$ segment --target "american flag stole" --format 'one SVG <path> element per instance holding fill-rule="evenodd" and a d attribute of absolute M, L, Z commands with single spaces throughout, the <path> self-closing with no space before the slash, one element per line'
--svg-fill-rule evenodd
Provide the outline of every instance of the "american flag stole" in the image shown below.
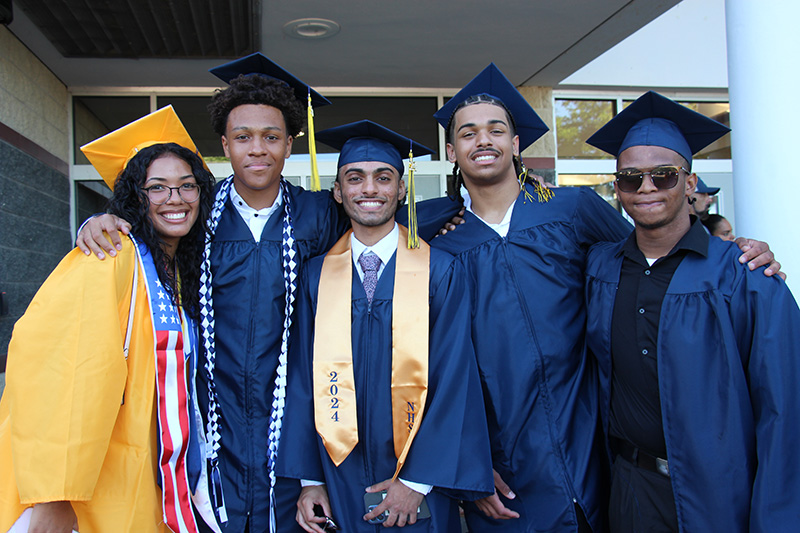
<path fill-rule="evenodd" d="M 187 362 L 191 362 L 191 353 L 194 342 L 194 323 L 186 316 L 181 307 L 176 307 L 158 277 L 152 254 L 144 244 L 136 241 L 137 256 L 142 265 L 149 300 L 155 346 L 158 433 L 159 437 L 159 468 L 162 491 L 163 520 L 174 533 L 195 533 L 197 529 L 193 513 L 186 461 L 190 438 L 190 407 L 187 378 Z"/>

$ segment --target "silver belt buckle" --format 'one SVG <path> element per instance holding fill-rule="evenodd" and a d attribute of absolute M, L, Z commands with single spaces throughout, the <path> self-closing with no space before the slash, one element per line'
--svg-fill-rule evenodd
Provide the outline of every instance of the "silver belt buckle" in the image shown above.
<path fill-rule="evenodd" d="M 656 457 L 655 460 L 656 468 L 659 473 L 667 477 L 670 477 L 668 462 L 666 459 Z"/>

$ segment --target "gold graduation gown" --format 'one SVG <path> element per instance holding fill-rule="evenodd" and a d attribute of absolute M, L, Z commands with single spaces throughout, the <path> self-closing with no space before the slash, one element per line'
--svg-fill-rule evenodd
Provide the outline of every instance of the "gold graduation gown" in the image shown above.
<path fill-rule="evenodd" d="M 161 492 L 157 484 L 157 434 L 154 343 L 145 282 L 131 241 L 123 238 L 123 248 L 116 258 L 100 261 L 75 249 L 66 256 L 43 284 L 24 315 L 16 322 L 9 348 L 6 385 L 0 405 L 0 532 L 6 532 L 25 508 L 37 502 L 71 500 L 82 533 L 118 531 L 153 532 L 167 531 L 162 522 Z M 140 268 L 128 360 L 123 351 L 129 313 L 134 269 Z"/>

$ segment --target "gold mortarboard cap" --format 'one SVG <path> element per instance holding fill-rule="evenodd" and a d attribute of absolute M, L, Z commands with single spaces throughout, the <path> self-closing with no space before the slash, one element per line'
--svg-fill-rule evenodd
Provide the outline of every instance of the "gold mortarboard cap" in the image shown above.
<path fill-rule="evenodd" d="M 115 180 L 133 156 L 141 149 L 155 144 L 166 143 L 175 143 L 192 151 L 202 158 L 197 150 L 196 146 L 171 105 L 169 105 L 103 136 L 85 145 L 80 148 L 109 187 L 113 190 Z M 204 166 L 208 170 L 207 164 L 203 161 Z"/>

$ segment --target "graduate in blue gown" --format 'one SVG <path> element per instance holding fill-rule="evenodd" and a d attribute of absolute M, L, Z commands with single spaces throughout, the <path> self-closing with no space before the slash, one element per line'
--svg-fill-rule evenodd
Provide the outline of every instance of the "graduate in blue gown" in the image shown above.
<path fill-rule="evenodd" d="M 619 214 L 595 193 L 587 188 L 555 188 L 552 195 L 526 180 L 518 181 L 519 153 L 548 130 L 533 110 L 493 64 L 489 66 L 436 114 L 448 133 L 448 156 L 457 166 L 467 190 L 465 223 L 432 241 L 432 246 L 454 254 L 467 273 L 473 301 L 472 334 L 483 384 L 492 447 L 493 467 L 499 477 L 498 494 L 465 508 L 470 531 L 558 531 L 601 530 L 603 521 L 602 497 L 604 454 L 595 444 L 597 410 L 595 373 L 584 351 L 585 311 L 583 301 L 585 255 L 591 243 L 624 238 L 632 229 Z M 420 220 L 427 220 L 427 208 L 422 202 L 419 211 Z"/>
<path fill-rule="evenodd" d="M 800 514 L 800 460 L 797 455 L 800 369 L 800 310 L 783 280 L 751 270 L 737 260 L 740 252 L 734 244 L 710 237 L 686 206 L 698 180 L 691 170 L 692 155 L 729 131 L 725 127 L 651 91 L 639 98 L 587 141 L 617 157 L 616 189 L 621 203 L 637 224 L 634 233 L 624 241 L 600 244 L 590 250 L 587 266 L 588 346 L 599 362 L 603 429 L 615 458 L 609 515 L 614 531 L 796 531 Z"/>
<path fill-rule="evenodd" d="M 317 134 L 321 141 L 341 149 L 334 195 L 352 219 L 353 233 L 345 236 L 325 258 L 316 258 L 307 264 L 297 309 L 297 325 L 289 375 L 289 391 L 278 468 L 278 474 L 305 480 L 297 520 L 309 531 L 319 531 L 326 518 L 314 518 L 314 505 L 345 531 L 381 532 L 385 527 L 365 520 L 389 511 L 385 524 L 416 531 L 460 533 L 461 528 L 456 498 L 474 499 L 492 492 L 489 445 L 480 384 L 470 336 L 468 281 L 450 255 L 430 248 L 422 241 L 417 249 L 407 247 L 406 229 L 395 224 L 394 215 L 404 191 L 402 155 L 410 146 L 410 141 L 366 120 Z M 409 381 L 416 385 L 424 374 L 428 386 L 421 420 L 415 419 L 412 434 L 404 424 L 399 430 L 392 421 L 398 406 L 392 395 L 395 388 Z M 337 350 L 338 337 L 349 328 L 351 342 L 344 340 L 345 359 L 351 360 L 353 386 L 344 383 L 345 370 L 339 365 L 335 382 L 328 383 L 323 358 Z M 380 274 L 372 296 L 358 257 L 373 252 L 381 258 Z M 415 286 L 401 275 L 408 271 L 408 261 L 429 252 L 429 267 L 423 266 Z M 397 366 L 404 351 L 428 367 L 404 378 Z M 384 503 L 368 515 L 364 494 L 388 490 Z M 341 267 L 352 281 L 327 269 L 341 255 Z M 343 286 L 335 309 L 328 296 L 331 286 Z M 342 391 L 354 387 L 352 418 Z M 423 497 L 431 515 L 426 519 L 416 513 Z M 414 142 L 414 154 L 431 153 Z M 323 368 L 322 389 L 316 368 Z M 328 398 L 335 383 L 337 395 Z M 403 444 L 411 433 L 410 447 Z M 403 348 L 410 343 L 418 349 Z"/>

